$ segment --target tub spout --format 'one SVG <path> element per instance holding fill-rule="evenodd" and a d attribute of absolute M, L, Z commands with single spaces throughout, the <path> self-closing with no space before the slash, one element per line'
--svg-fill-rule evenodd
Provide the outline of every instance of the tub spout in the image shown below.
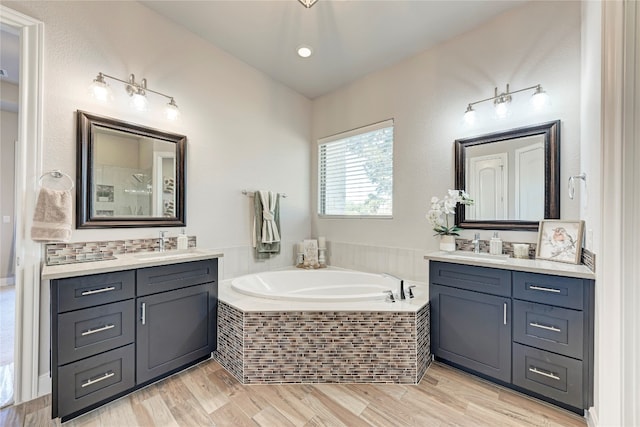
<path fill-rule="evenodd" d="M 392 274 L 386 273 L 382 273 L 382 277 L 387 277 L 395 279 L 399 281 L 399 295 L 401 300 L 403 300 L 407 299 L 405 295 L 404 284 L 404 280 L 399 277 Z"/>

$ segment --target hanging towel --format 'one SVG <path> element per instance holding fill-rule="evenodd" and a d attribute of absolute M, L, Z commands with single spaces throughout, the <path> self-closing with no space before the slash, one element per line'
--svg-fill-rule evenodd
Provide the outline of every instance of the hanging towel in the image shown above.
<path fill-rule="evenodd" d="M 254 194 L 254 200 L 253 245 L 256 250 L 256 254 L 276 254 L 280 253 L 280 235 L 279 230 L 280 226 L 279 203 L 279 194 L 266 191 L 256 191 Z"/>
<path fill-rule="evenodd" d="M 57 190 L 45 187 L 41 187 L 39 192 L 35 209 L 31 231 L 31 239 L 35 241 L 58 242 L 68 242 L 71 236 L 72 216 L 72 198 L 70 190 Z"/>

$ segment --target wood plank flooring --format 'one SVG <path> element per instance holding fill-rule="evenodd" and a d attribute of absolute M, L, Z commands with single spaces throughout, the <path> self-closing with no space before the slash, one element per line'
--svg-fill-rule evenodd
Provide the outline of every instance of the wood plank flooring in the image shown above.
<path fill-rule="evenodd" d="M 419 385 L 329 384 L 260 385 L 243 386 L 216 362 L 211 360 L 145 388 L 64 424 L 70 427 L 178 426 L 289 427 L 349 426 L 534 426 L 586 426 L 583 418 L 437 363 L 432 363 Z M 0 426 L 60 426 L 59 419 L 50 420 L 50 395 L 21 405 L 0 411 Z"/>

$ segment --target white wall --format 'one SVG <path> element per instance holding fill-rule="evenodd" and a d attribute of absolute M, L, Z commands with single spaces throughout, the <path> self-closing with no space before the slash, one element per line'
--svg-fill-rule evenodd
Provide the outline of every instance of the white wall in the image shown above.
<path fill-rule="evenodd" d="M 326 236 L 328 241 L 351 243 L 375 247 L 383 251 L 397 248 L 421 252 L 436 250 L 438 243 L 425 217 L 431 196 L 441 196 L 454 185 L 453 140 L 476 135 L 559 119 L 562 123 L 561 146 L 561 218 L 574 219 L 580 216 L 579 198 L 570 202 L 562 184 L 580 171 L 580 37 L 581 11 L 579 2 L 530 2 L 490 21 L 478 28 L 398 64 L 367 76 L 335 92 L 314 100 L 312 118 L 312 234 Z M 318 138 L 390 118 L 395 119 L 394 154 L 394 219 L 388 220 L 318 219 L 315 214 L 317 207 L 317 151 L 315 142 Z M 491 117 L 491 103 L 479 104 L 477 113 L 489 115 L 473 127 L 464 126 L 462 117 L 468 103 L 492 96 L 494 86 L 503 91 L 508 82 L 513 90 L 541 83 L 550 95 L 552 104 L 545 112 L 533 113 L 527 109 L 530 92 L 514 96 L 511 116 L 501 121 Z M 535 242 L 536 233 L 527 232 L 500 232 L 503 240 Z M 403 271 L 395 271 L 410 277 L 421 269 L 425 281 L 426 262 L 415 260 Z M 491 231 L 481 231 L 482 239 L 491 237 Z M 471 237 L 474 231 L 465 231 L 463 237 Z M 330 256 L 344 257 L 334 252 Z"/>
<path fill-rule="evenodd" d="M 220 274 L 224 277 L 291 264 L 293 260 L 292 245 L 309 235 L 309 179 L 310 101 L 200 38 L 135 2 L 3 2 L 7 6 L 45 23 L 43 170 L 60 169 L 75 178 L 76 153 L 75 111 L 79 109 L 144 125 L 187 135 L 187 233 L 198 237 L 198 246 L 223 250 L 225 254 Z M 251 200 L 240 192 L 244 189 L 270 189 L 288 194 L 281 211 L 283 254 L 267 262 L 253 262 L 249 227 Z M 149 96 L 150 106 L 158 108 L 147 113 L 136 113 L 129 108 L 124 86 L 113 82 L 114 102 L 108 105 L 99 104 L 88 96 L 88 87 L 99 71 L 124 79 L 131 73 L 148 80 L 148 87 L 174 96 L 182 114 L 180 121 L 175 123 L 166 122 L 161 114 L 164 98 Z M 156 237 L 159 229 L 135 229 L 74 230 L 71 241 L 85 241 Z M 40 374 L 49 370 L 49 308 L 48 283 L 42 283 L 40 342 Z M 169 235 L 176 235 L 180 229 L 173 229 Z"/>

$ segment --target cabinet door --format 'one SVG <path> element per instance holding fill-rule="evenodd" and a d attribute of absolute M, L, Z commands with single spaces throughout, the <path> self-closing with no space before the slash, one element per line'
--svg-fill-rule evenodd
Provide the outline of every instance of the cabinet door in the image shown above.
<path fill-rule="evenodd" d="M 214 283 L 210 283 L 152 295 L 137 299 L 138 317 L 136 335 L 136 383 L 140 384 L 161 376 L 209 354 L 215 349 L 216 336 L 217 297 Z"/>
<path fill-rule="evenodd" d="M 511 299 L 507 298 L 438 285 L 430 285 L 432 353 L 437 357 L 505 382 L 511 382 Z"/>

